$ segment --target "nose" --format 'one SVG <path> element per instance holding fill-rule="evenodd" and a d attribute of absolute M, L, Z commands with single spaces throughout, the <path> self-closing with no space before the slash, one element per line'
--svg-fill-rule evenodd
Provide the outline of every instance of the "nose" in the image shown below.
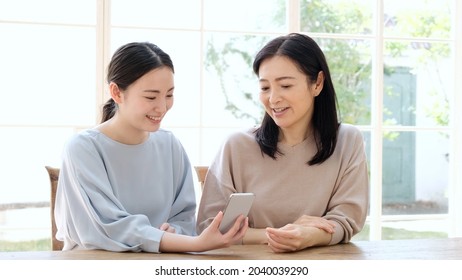
<path fill-rule="evenodd" d="M 281 99 L 281 97 L 279 93 L 276 89 L 271 89 L 270 93 L 269 94 L 269 101 L 271 104 L 275 104 L 278 103 Z"/>
<path fill-rule="evenodd" d="M 160 97 L 156 100 L 159 102 L 156 102 L 155 107 L 156 108 L 154 108 L 156 112 L 164 114 L 168 109 L 168 105 L 167 101 L 165 97 Z"/>

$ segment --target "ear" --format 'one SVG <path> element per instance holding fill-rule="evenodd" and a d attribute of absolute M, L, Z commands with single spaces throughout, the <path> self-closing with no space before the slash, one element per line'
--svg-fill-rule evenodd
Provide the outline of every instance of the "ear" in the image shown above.
<path fill-rule="evenodd" d="M 319 71 L 315 84 L 314 91 L 314 96 L 318 96 L 322 90 L 323 89 L 324 81 L 324 75 L 323 71 Z"/>
<path fill-rule="evenodd" d="M 120 90 L 117 84 L 113 82 L 110 82 L 109 86 L 109 90 L 111 98 L 113 99 L 115 103 L 119 104 L 123 102 L 122 92 Z"/>

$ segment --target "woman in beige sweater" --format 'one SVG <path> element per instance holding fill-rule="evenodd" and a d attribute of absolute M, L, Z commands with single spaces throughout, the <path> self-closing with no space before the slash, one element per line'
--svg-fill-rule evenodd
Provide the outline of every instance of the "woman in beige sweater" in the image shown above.
<path fill-rule="evenodd" d="M 260 87 L 260 100 L 266 112 L 260 127 L 232 134 L 224 144 L 208 170 L 198 214 L 197 229 L 200 233 L 210 224 L 216 214 L 224 208 L 231 193 L 240 192 L 251 192 L 257 195 L 249 214 L 249 229 L 242 241 L 245 245 L 267 243 L 274 252 L 287 252 L 300 250 L 308 247 L 350 242 L 351 237 L 362 229 L 366 219 L 368 202 L 368 182 L 367 165 L 362 135 L 354 126 L 340 123 L 337 116 L 336 97 L 328 66 L 322 51 L 313 39 L 303 34 L 288 34 L 274 39 L 261 49 L 254 61 L 253 68 L 259 79 Z"/>

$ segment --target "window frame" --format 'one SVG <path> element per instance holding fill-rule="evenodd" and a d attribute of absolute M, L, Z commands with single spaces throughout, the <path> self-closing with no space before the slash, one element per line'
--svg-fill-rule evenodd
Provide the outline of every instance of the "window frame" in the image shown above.
<path fill-rule="evenodd" d="M 455 77 L 462 77 L 462 20 L 462 1 L 454 1 L 453 33 L 449 39 L 442 39 L 437 41 L 453 44 L 455 53 L 454 66 L 454 93 L 451 101 L 450 122 L 448 127 L 393 126 L 383 125 L 383 84 L 384 48 L 385 40 L 392 38 L 384 36 L 383 22 L 384 6 L 384 0 L 375 0 L 374 31 L 368 35 L 346 34 L 309 34 L 319 38 L 340 39 L 353 39 L 358 38 L 371 40 L 373 44 L 373 62 L 372 81 L 371 126 L 358 126 L 363 132 L 371 132 L 370 185 L 370 213 L 368 217 L 370 228 L 369 240 L 382 240 L 382 223 L 386 221 L 405 220 L 446 220 L 450 221 L 449 237 L 462 236 L 462 203 L 462 176 L 460 172 L 462 165 L 462 113 L 457 113 L 456 108 L 462 104 L 462 80 Z M 385 130 L 418 132 L 423 131 L 445 131 L 450 133 L 450 154 L 453 155 L 449 164 L 449 169 L 448 213 L 431 215 L 382 215 L 382 184 L 383 134 Z M 111 53 L 111 29 L 116 26 L 111 26 L 111 0 L 95 0 L 97 14 L 96 19 L 96 78 L 95 93 L 97 118 L 94 123 L 99 123 L 101 107 L 109 97 L 105 90 L 105 69 L 110 59 Z M 300 32 L 300 0 L 286 0 L 288 25 L 288 32 Z M 203 48 L 205 33 L 211 31 L 205 29 L 202 21 L 200 29 L 194 30 L 200 33 L 202 50 Z M 199 125 L 193 128 L 198 130 L 201 136 L 204 129 L 210 128 L 202 123 L 203 119 L 201 115 Z M 200 90 L 200 98 L 203 98 L 203 73 L 201 73 Z M 72 126 L 76 132 L 88 127 L 82 126 Z M 204 145 L 200 144 L 199 154 L 203 153 Z M 202 13 L 204 10 L 204 1 L 200 1 Z M 202 62 L 204 57 L 201 52 L 200 56 Z M 192 165 L 201 165 L 200 161 Z M 411 38 L 398 38 L 406 40 Z M 199 69 L 204 69 L 203 64 Z M 273 32 L 267 35 L 275 35 Z"/>

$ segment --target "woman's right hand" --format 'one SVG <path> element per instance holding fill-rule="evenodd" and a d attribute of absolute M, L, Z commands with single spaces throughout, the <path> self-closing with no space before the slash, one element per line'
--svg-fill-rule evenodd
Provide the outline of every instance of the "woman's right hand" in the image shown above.
<path fill-rule="evenodd" d="M 297 219 L 293 224 L 315 227 L 323 230 L 328 233 L 332 234 L 336 231 L 335 230 L 336 223 L 333 222 L 322 217 L 318 217 L 305 215 L 303 215 Z"/>
<path fill-rule="evenodd" d="M 240 242 L 244 236 L 248 228 L 248 218 L 241 215 L 237 218 L 234 224 L 229 231 L 223 234 L 219 231 L 219 226 L 223 218 L 223 213 L 221 210 L 215 217 L 212 222 L 197 238 L 198 245 L 200 249 L 197 251 L 205 251 L 224 247 L 228 247 L 232 245 Z"/>
<path fill-rule="evenodd" d="M 159 252 L 201 252 L 229 246 L 239 242 L 244 236 L 248 228 L 248 218 L 244 218 L 242 215 L 236 219 L 234 224 L 229 231 L 223 234 L 219 231 L 219 226 L 223 218 L 223 212 L 220 211 L 215 217 L 210 225 L 198 236 L 190 236 L 172 233 L 168 231 L 165 231 L 160 242 L 159 247 Z"/>

